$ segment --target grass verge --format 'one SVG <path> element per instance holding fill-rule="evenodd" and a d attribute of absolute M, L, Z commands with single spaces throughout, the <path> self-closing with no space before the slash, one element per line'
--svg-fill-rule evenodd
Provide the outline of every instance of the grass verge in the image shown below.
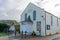
<path fill-rule="evenodd" d="M 1 32 L 0 34 L 0 38 L 2 36 L 8 36 L 8 33 Z"/>

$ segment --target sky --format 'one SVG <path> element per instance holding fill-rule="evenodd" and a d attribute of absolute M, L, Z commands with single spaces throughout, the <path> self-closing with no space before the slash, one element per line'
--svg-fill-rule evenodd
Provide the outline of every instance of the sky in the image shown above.
<path fill-rule="evenodd" d="M 60 0 L 0 0 L 0 20 L 15 20 L 20 21 L 20 17 L 22 16 L 20 16 L 28 4 L 31 2 L 45 10 L 53 14 L 54 15 L 59 17 L 60 19 Z"/>

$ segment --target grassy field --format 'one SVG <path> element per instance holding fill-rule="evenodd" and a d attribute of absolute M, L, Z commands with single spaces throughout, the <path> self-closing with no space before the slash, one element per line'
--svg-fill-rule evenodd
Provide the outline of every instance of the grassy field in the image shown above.
<path fill-rule="evenodd" d="M 0 34 L 0 38 L 2 36 L 8 36 L 8 33 L 1 32 Z"/>

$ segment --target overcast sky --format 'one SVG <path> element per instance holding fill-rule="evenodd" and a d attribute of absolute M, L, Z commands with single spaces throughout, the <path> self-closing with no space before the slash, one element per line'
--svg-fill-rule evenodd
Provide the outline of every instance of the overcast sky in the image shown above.
<path fill-rule="evenodd" d="M 31 2 L 38 6 L 51 13 L 54 14 L 54 15 L 59 17 L 60 19 L 60 0 L 0 0 L 0 20 L 8 20 L 6 19 L 10 20 L 14 20 L 14 19 L 18 21 L 20 21 L 20 15 L 21 15 L 23 11 L 30 2 Z"/>

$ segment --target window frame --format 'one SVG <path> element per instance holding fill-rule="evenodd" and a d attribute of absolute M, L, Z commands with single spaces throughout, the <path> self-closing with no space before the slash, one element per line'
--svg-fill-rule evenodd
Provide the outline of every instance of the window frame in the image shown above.
<path fill-rule="evenodd" d="M 25 13 L 25 20 L 27 20 L 27 13 Z"/>
<path fill-rule="evenodd" d="M 36 20 L 36 10 L 34 10 L 33 13 L 33 20 Z"/>
<path fill-rule="evenodd" d="M 53 16 L 51 16 L 51 25 L 53 25 Z"/>

